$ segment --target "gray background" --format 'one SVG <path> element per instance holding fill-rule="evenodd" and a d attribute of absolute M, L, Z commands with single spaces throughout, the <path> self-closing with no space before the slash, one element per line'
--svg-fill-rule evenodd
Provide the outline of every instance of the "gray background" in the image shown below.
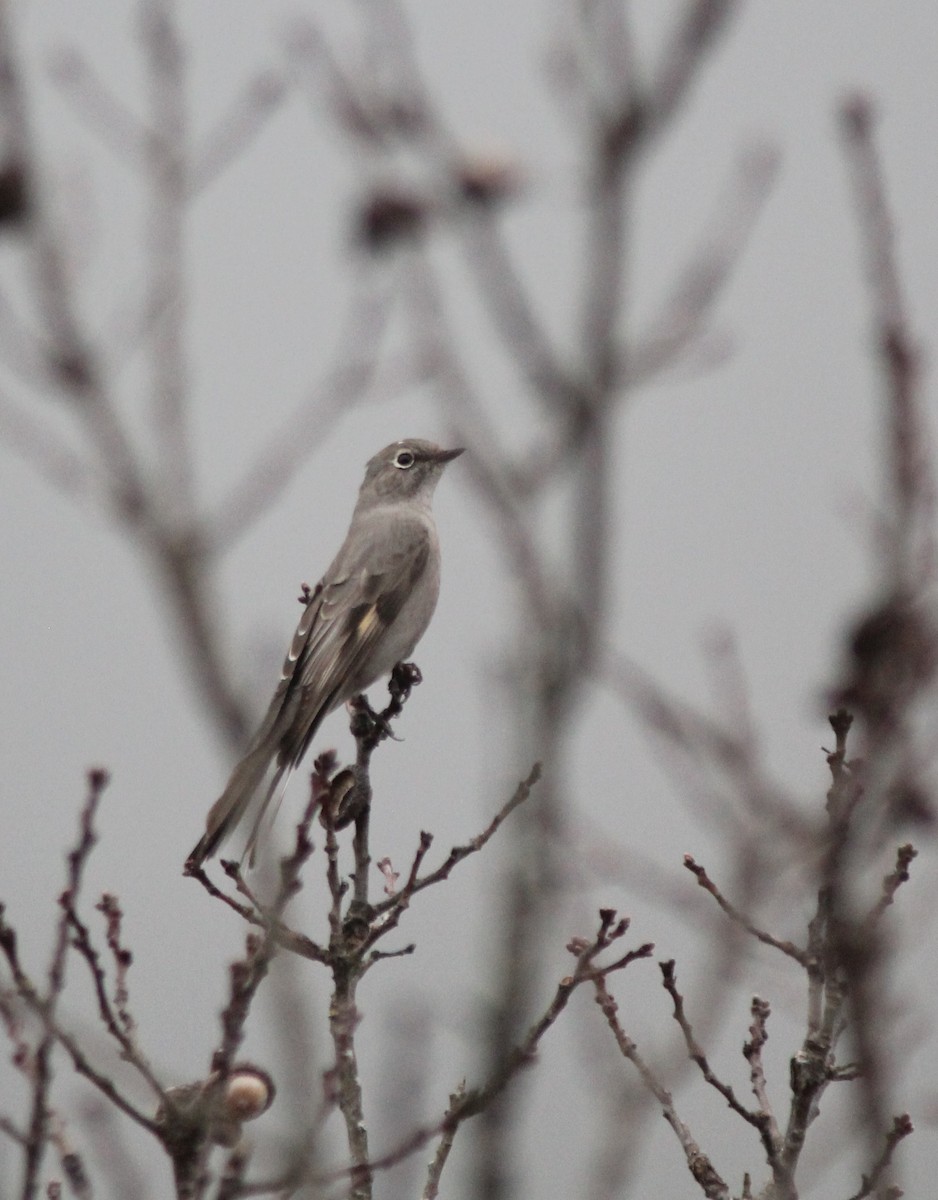
<path fill-rule="evenodd" d="M 709 704 L 707 640 L 725 628 L 736 637 L 766 762 L 793 792 L 818 803 L 826 787 L 824 689 L 836 669 L 838 636 L 869 582 L 870 513 L 878 500 L 880 415 L 857 233 L 835 126 L 836 104 L 853 88 L 873 96 L 913 327 L 929 345 L 938 312 L 935 205 L 938 134 L 938 10 L 932 2 L 762 2 L 747 5 L 643 179 L 637 200 L 631 302 L 637 323 L 654 310 L 699 238 L 740 150 L 767 142 L 781 153 L 779 178 L 720 310 L 712 362 L 680 371 L 638 393 L 620 425 L 613 640 L 679 695 Z M 179 872 L 229 764 L 181 669 L 158 589 L 123 536 L 46 485 L 0 435 L 0 635 L 5 685 L 0 693 L 0 892 L 32 962 L 46 950 L 88 765 L 103 763 L 112 773 L 86 893 L 118 892 L 136 957 L 131 986 L 144 1044 L 172 1083 L 201 1075 L 243 930 Z M 191 418 L 203 497 L 219 504 L 266 436 L 322 376 L 333 355 L 351 278 L 348 207 L 366 175 L 308 88 L 297 87 L 241 158 L 194 202 L 189 225 Z M 404 743 L 383 748 L 377 761 L 373 849 L 404 870 L 422 828 L 434 831 L 438 851 L 475 833 L 513 787 L 514 767 L 500 738 L 498 668 L 513 591 L 492 530 L 455 464 L 441 485 L 436 505 L 445 555 L 440 610 L 417 656 L 426 678 L 401 720 Z M 410 4 L 421 61 L 444 113 L 468 145 L 504 147 L 529 180 L 505 226 L 545 319 L 562 339 L 567 328 L 578 192 L 570 124 L 548 80 L 548 61 L 567 25 L 559 6 L 480 1 L 470 5 Z M 591 928 L 598 902 L 632 913 L 636 937 L 679 959 L 691 998 L 708 916 L 679 863 L 688 850 L 719 871 L 720 849 L 709 821 L 609 692 L 594 687 L 573 748 L 580 884 L 550 968 L 565 971 L 564 941 Z M 146 356 L 123 349 L 121 321 L 142 277 L 140 177 L 81 122 L 48 75 L 52 58 L 77 45 L 132 109 L 143 105 L 133 5 L 62 0 L 18 12 L 19 47 L 29 63 L 34 120 L 90 325 L 121 358 L 120 393 L 141 415 Z M 451 432 L 422 389 L 385 387 L 371 403 L 343 415 L 282 497 L 224 559 L 228 645 L 262 705 L 299 610 L 291 597 L 324 568 L 343 535 L 365 460 L 385 442 L 413 433 L 446 442 Z M 419 952 L 370 979 L 362 994 L 364 1063 L 385 1081 L 372 1100 L 377 1146 L 395 1130 L 394 1096 L 418 1066 L 400 1034 L 418 1028 L 432 1081 L 421 1109 L 431 1115 L 472 1064 L 499 853 L 468 863 L 458 879 L 414 911 L 401 940 L 418 940 Z M 899 1044 L 909 1046 L 907 1075 L 897 1093 L 920 1130 L 902 1150 L 909 1195 L 931 1195 L 936 1154 L 934 844 L 926 839 L 903 905 L 910 953 L 895 991 Z M 525 1139 L 537 1161 L 532 1195 L 575 1195 L 583 1175 L 576 1118 L 609 1053 L 586 1000 L 544 1051 Z M 187 6 L 192 138 L 210 128 L 248 75 L 267 65 L 279 71 L 295 4 L 227 2 Z M 444 237 L 436 250 L 477 382 L 511 439 L 524 440 L 537 413 L 522 401 Z M 799 981 L 769 956 L 753 953 L 743 964 L 722 1063 L 746 1087 L 739 1047 L 751 991 L 769 996 L 780 1016 L 775 1065 L 779 1091 L 802 1003 Z M 628 1195 L 695 1195 L 669 1130 L 656 1118 Z M 730 1172 L 759 1164 L 758 1152 L 694 1082 L 687 1117 Z M 631 976 L 619 983 L 626 1025 L 650 1054 L 673 1039 L 664 997 Z M 271 1003 L 273 1038 L 255 1021 L 249 1053 L 274 1065 L 306 1053 L 302 1024 Z M 647 0 L 633 6 L 642 58 L 653 62 L 676 6 Z M 806 1194 L 827 1195 L 841 1134 L 834 1131 L 810 1152 Z M 628 865 L 626 849 L 655 864 L 686 907 L 667 906 Z M 352 44 L 356 15 L 313 4 L 307 9 L 339 47 Z M 0 246 L 0 264 L 14 296 L 25 268 L 15 245 Z M 89 1011 L 76 963 L 69 1010 L 81 1028 Z M 30 411 L 70 434 L 67 413 L 33 398 Z M 772 912 L 779 934 L 797 934 L 804 914 Z M 322 736 L 349 750 L 343 715 L 336 714 Z M 3 1055 L 1 1095 L 20 1087 Z M 317 994 L 306 970 L 293 983 Z M 167 1192 L 157 1172 L 150 1195 Z M 298 811 L 295 787 L 283 813 Z"/>

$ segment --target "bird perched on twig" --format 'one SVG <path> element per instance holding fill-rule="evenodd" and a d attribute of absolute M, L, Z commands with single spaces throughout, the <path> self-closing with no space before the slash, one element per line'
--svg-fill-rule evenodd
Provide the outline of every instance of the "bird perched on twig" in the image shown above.
<path fill-rule="evenodd" d="M 276 796 L 278 804 L 291 773 L 299 765 L 324 717 L 409 657 L 428 626 L 436 606 L 440 579 L 440 548 L 430 502 L 445 465 L 462 453 L 462 449 L 445 450 L 425 440 L 407 439 L 385 447 L 369 461 L 345 541 L 328 570 L 310 594 L 283 666 L 282 678 L 258 730 L 209 813 L 205 833 L 186 860 L 187 874 L 201 867 L 240 822 L 272 765 L 276 763 L 244 852 L 252 858 L 265 813 Z"/>

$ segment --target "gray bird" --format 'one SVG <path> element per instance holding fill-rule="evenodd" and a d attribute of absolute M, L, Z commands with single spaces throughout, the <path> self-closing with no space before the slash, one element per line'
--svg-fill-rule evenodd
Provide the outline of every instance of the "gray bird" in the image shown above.
<path fill-rule="evenodd" d="M 369 461 L 345 542 L 308 600 L 283 666 L 281 679 L 262 723 L 207 817 L 206 831 L 186 861 L 187 873 L 207 860 L 240 822 L 274 761 L 276 765 L 244 853 L 253 855 L 263 816 L 273 798 L 282 794 L 290 775 L 305 755 L 320 724 L 327 715 L 408 658 L 426 630 L 437 604 L 440 576 L 440 550 L 430 502 L 445 465 L 462 453 L 462 449 L 444 450 L 425 440 L 409 439 L 386 446 Z"/>

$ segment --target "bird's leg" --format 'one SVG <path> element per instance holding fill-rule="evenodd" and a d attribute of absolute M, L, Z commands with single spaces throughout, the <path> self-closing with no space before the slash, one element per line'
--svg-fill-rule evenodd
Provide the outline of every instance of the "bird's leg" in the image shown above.
<path fill-rule="evenodd" d="M 392 699 L 390 704 L 383 715 L 388 716 L 396 716 L 401 712 L 404 704 L 409 699 L 412 689 L 423 681 L 421 671 L 415 662 L 400 662 L 393 669 L 389 683 L 389 691 Z M 394 712 L 390 712 L 393 706 Z"/>
<path fill-rule="evenodd" d="M 355 695 L 348 703 L 352 711 L 351 731 L 356 740 L 372 750 L 385 738 L 401 741 L 393 732 L 390 722 L 400 714 L 414 687 L 422 682 L 422 674 L 415 663 L 398 663 L 392 670 L 388 685 L 390 700 L 385 709 L 379 712 L 375 711 L 364 694 Z"/>

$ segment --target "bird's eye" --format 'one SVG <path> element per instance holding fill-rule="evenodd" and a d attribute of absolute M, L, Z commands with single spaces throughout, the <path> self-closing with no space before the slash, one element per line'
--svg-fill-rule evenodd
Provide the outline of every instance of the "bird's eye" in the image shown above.
<path fill-rule="evenodd" d="M 398 452 L 393 461 L 395 466 L 401 469 L 408 469 L 415 463 L 415 455 L 409 450 L 404 449 Z"/>

